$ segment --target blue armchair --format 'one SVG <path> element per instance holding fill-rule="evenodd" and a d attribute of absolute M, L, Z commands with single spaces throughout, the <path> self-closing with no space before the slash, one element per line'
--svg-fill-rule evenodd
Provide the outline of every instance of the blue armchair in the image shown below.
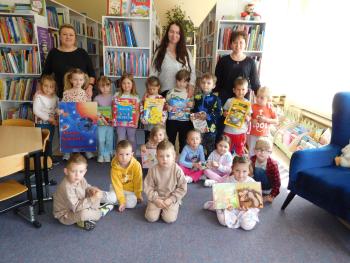
<path fill-rule="evenodd" d="M 350 169 L 335 166 L 334 157 L 341 154 L 341 149 L 349 143 L 350 135 L 350 92 L 343 92 L 335 94 L 333 101 L 332 128 L 331 144 L 317 149 L 310 149 L 297 151 L 293 153 L 290 164 L 289 181 L 288 188 L 290 192 L 283 204 L 281 209 L 284 210 L 296 195 L 302 197 L 318 206 L 339 217 L 350 222 Z"/>

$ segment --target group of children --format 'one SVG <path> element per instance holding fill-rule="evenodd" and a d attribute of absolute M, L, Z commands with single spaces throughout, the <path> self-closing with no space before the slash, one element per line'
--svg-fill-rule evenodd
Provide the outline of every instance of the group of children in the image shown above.
<path fill-rule="evenodd" d="M 66 175 L 54 196 L 54 216 L 63 224 L 76 223 L 86 229 L 92 229 L 98 219 L 112 209 L 113 205 L 118 205 L 118 209 L 121 213 L 127 208 L 134 208 L 137 203 L 143 202 L 142 191 L 143 183 L 148 202 L 145 217 L 150 223 L 158 220 L 160 215 L 165 222 L 172 222 L 176 220 L 181 200 L 187 192 L 187 183 L 204 180 L 204 185 L 209 187 L 216 183 L 227 182 L 246 182 L 254 179 L 261 182 L 265 201 L 272 202 L 279 192 L 280 182 L 277 163 L 270 158 L 272 147 L 267 138 L 269 131 L 269 125 L 277 122 L 276 115 L 269 104 L 269 91 L 264 86 L 257 91 L 256 103 L 252 105 L 250 114 L 246 116 L 244 125 L 238 129 L 225 124 L 223 135 L 217 133 L 218 124 L 228 113 L 233 99 L 244 101 L 248 90 L 248 80 L 239 77 L 235 82 L 233 89 L 235 97 L 227 100 L 223 107 L 219 98 L 213 92 L 216 80 L 215 76 L 209 73 L 204 74 L 200 80 L 201 93 L 191 97 L 187 89 L 190 73 L 181 69 L 176 75 L 176 86 L 163 97 L 159 94 L 161 82 L 155 77 L 148 77 L 146 84 L 146 92 L 142 99 L 138 98 L 135 82 L 132 75 L 124 74 L 120 80 L 119 91 L 113 96 L 123 98 L 132 98 L 137 100 L 136 112 L 146 132 L 147 143 L 141 147 L 141 151 L 156 149 L 157 164 L 148 170 L 147 176 L 143 182 L 141 165 L 134 156 L 136 149 L 136 127 L 116 127 L 118 141 L 113 158 L 114 130 L 113 126 L 98 126 L 98 162 L 111 162 L 111 185 L 109 191 L 102 191 L 87 184 L 84 178 L 87 167 L 86 160 L 79 154 L 63 157 L 69 161 L 64 171 Z M 54 81 L 50 76 L 44 76 L 41 81 L 41 89 L 34 101 L 34 111 L 38 125 L 45 125 L 52 130 L 57 123 L 55 117 L 58 99 L 55 94 Z M 258 220 L 258 209 L 248 210 L 225 209 L 216 211 L 220 224 L 230 227 L 241 227 L 248 230 L 253 228 Z M 66 74 L 63 101 L 72 102 L 86 102 L 90 100 L 86 95 L 84 88 L 88 80 L 87 75 L 75 68 Z M 165 100 L 161 121 L 158 125 L 149 124 L 143 115 L 144 111 L 143 107 L 145 98 L 156 98 Z M 111 82 L 107 77 L 102 77 L 96 82 L 100 94 L 93 99 L 101 106 L 111 106 L 113 102 Z M 193 128 L 191 113 L 200 112 L 208 127 L 202 134 Z M 177 164 L 174 146 L 178 134 L 180 155 Z M 213 210 L 211 201 L 204 204 L 205 209 Z M 247 141 L 250 157 L 245 157 L 245 147 Z M 178 99 L 185 100 L 186 104 L 177 104 Z M 87 159 L 92 155 L 88 152 Z M 100 207 L 100 203 L 106 204 Z"/>

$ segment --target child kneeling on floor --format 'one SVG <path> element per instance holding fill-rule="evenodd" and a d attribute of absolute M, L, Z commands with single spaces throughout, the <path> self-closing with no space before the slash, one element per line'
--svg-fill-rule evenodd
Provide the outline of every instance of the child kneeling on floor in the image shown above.
<path fill-rule="evenodd" d="M 72 154 L 68 160 L 67 165 L 64 169 L 65 176 L 62 181 L 58 186 L 56 191 L 53 196 L 53 216 L 63 224 L 68 225 L 76 224 L 80 227 L 86 230 L 92 230 L 95 226 L 97 221 L 103 216 L 113 209 L 113 205 L 106 205 L 100 208 L 100 203 L 102 195 L 102 191 L 96 187 L 90 186 L 84 177 L 87 171 L 87 160 L 80 154 Z"/>
<path fill-rule="evenodd" d="M 167 223 L 171 223 L 176 221 L 181 201 L 187 191 L 187 185 L 184 174 L 180 167 L 175 162 L 175 150 L 173 145 L 171 142 L 164 140 L 157 145 L 157 158 L 158 164 L 150 168 L 144 182 L 145 192 L 148 198 L 148 202 L 145 214 L 145 218 L 150 222 L 156 222 L 160 217 Z"/>

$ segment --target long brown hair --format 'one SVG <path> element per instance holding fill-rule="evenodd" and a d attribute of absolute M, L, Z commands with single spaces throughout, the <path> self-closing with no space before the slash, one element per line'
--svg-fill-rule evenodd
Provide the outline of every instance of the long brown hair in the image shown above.
<path fill-rule="evenodd" d="M 82 87 L 81 88 L 85 90 L 87 87 L 88 81 L 89 83 L 89 78 L 87 74 L 80 69 L 78 68 L 73 68 L 64 75 L 64 91 L 71 89 L 73 87 L 71 81 L 73 75 L 75 74 L 84 75 L 84 83 Z"/>
<path fill-rule="evenodd" d="M 130 93 L 130 94 L 134 96 L 138 95 L 136 87 L 136 83 L 132 74 L 126 73 L 124 73 L 121 77 L 119 81 L 119 88 L 118 97 L 121 97 L 123 93 L 122 84 L 122 82 L 126 79 L 130 80 L 132 83 L 132 89 Z"/>
<path fill-rule="evenodd" d="M 181 25 L 176 21 L 174 21 L 169 24 L 163 37 L 160 45 L 156 50 L 155 55 L 156 53 L 153 63 L 157 71 L 159 72 L 161 71 L 161 67 L 166 53 L 168 44 L 169 42 L 168 34 L 171 26 L 174 25 L 178 26 L 180 30 L 180 39 L 178 43 L 176 45 L 176 60 L 181 63 L 184 67 L 185 67 L 187 63 L 191 73 L 191 71 L 192 71 L 186 46 L 185 39 L 184 31 Z"/>

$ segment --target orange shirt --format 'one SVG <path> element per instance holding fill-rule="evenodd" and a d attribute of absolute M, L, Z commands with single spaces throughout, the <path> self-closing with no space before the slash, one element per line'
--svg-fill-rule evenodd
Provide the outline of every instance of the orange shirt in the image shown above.
<path fill-rule="evenodd" d="M 252 107 L 252 112 L 253 110 L 252 116 L 252 120 L 257 119 L 259 115 L 267 118 L 274 119 L 276 118 L 276 114 L 273 108 L 265 106 L 261 106 L 257 104 L 253 104 Z M 252 123 L 250 134 L 256 136 L 268 136 L 269 134 L 269 124 L 264 122 L 253 124 Z"/>

